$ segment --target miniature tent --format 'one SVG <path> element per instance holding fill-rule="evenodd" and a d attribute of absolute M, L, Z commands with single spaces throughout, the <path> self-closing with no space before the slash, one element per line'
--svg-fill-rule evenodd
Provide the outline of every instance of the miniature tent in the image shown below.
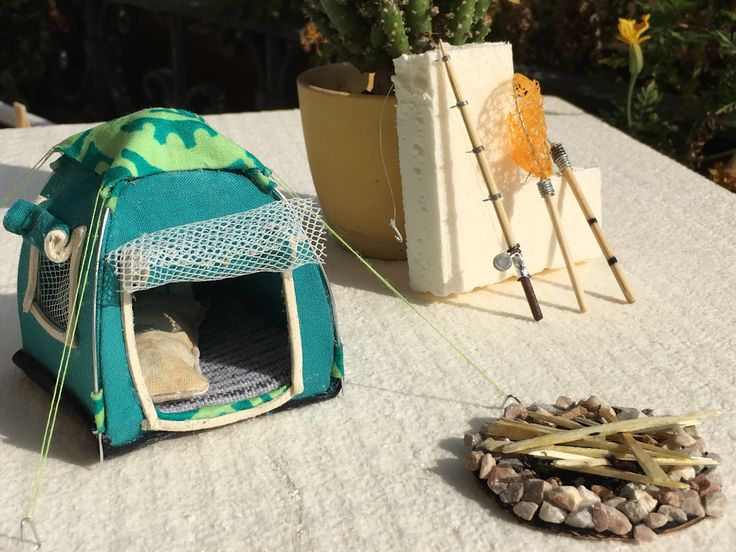
<path fill-rule="evenodd" d="M 116 120 L 71 137 L 54 148 L 63 155 L 52 164 L 53 173 L 36 203 L 17 200 L 4 219 L 5 228 L 24 237 L 18 272 L 18 304 L 23 346 L 13 360 L 42 386 L 54 382 L 76 293 L 82 298 L 64 391 L 94 424 L 107 447 L 121 447 L 149 437 L 218 426 L 305 401 L 333 396 L 340 390 L 342 359 L 327 279 L 320 265 L 324 244 L 318 217 L 306 199 L 285 199 L 276 188 L 270 171 L 248 152 L 219 135 L 201 117 L 181 110 L 148 109 Z M 88 272 L 80 264 L 88 241 L 92 245 Z"/>

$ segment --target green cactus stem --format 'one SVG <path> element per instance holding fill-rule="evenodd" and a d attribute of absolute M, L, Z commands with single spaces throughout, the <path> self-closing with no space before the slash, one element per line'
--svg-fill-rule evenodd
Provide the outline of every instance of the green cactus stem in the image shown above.
<path fill-rule="evenodd" d="M 453 31 L 453 35 L 449 40 L 450 44 L 457 45 L 465 44 L 468 40 L 474 19 L 476 0 L 461 0 L 455 3 L 456 7 L 454 12 L 455 17 L 451 24 Z"/>
<path fill-rule="evenodd" d="M 323 12 L 329 19 L 330 23 L 339 33 L 345 47 L 354 54 L 360 55 L 369 44 L 369 27 L 365 22 L 358 12 L 354 3 L 349 0 L 318 0 Z"/>
<path fill-rule="evenodd" d="M 391 58 L 396 58 L 411 51 L 407 34 L 404 25 L 403 17 L 396 0 L 385 0 L 383 4 L 381 18 L 382 16 L 383 27 L 387 37 L 387 44 L 388 52 Z"/>
<path fill-rule="evenodd" d="M 483 42 L 491 30 L 492 19 L 488 13 L 494 0 L 477 0 L 475 8 L 473 24 L 471 28 L 471 41 L 476 42 Z"/>
<path fill-rule="evenodd" d="M 410 45 L 412 53 L 421 53 L 429 49 L 431 44 L 432 22 L 432 0 L 408 0 L 404 10 L 404 17 L 410 41 Z"/>

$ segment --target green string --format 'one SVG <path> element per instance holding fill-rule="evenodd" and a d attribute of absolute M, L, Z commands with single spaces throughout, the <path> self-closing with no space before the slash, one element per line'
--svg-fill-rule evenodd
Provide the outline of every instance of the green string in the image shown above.
<path fill-rule="evenodd" d="M 359 253 L 336 232 L 316 210 L 311 209 L 314 216 L 318 218 L 332 236 L 333 236 L 353 255 L 388 289 L 408 307 L 430 328 L 458 354 L 465 362 L 477 372 L 479 376 L 493 388 L 502 397 L 507 397 L 508 393 L 496 382 L 453 341 L 450 337 L 445 334 L 429 319 L 420 311 L 379 272 Z M 281 186 L 288 191 L 292 198 L 299 198 L 298 194 L 291 188 L 279 177 L 274 173 L 273 175 Z"/>
<path fill-rule="evenodd" d="M 41 450 L 33 480 L 27 518 L 33 520 L 35 516 L 37 502 L 42 486 L 45 470 L 58 413 L 63 388 L 70 361 L 72 346 L 77 327 L 92 262 L 94 246 L 97 240 L 98 230 L 104 209 L 102 207 L 104 200 L 101 189 L 97 195 L 92 212 L 90 226 L 86 235 L 82 258 L 80 262 L 80 276 L 77 280 L 72 308 L 70 314 L 66 332 L 64 345 L 52 396 L 51 404 L 45 427 Z"/>
<path fill-rule="evenodd" d="M 9 191 L 0 198 L 0 208 L 4 208 L 9 206 L 8 200 L 12 198 L 16 198 L 20 193 L 29 183 L 31 178 L 43 165 L 54 152 L 55 150 L 52 148 L 24 175 L 13 185 Z"/>

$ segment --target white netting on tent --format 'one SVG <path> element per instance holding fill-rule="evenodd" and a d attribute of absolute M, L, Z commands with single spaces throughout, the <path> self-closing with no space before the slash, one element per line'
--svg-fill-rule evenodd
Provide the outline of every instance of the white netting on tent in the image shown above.
<path fill-rule="evenodd" d="M 61 263 L 52 262 L 41 250 L 39 258 L 36 293 L 35 300 L 38 306 L 51 323 L 61 330 L 66 330 L 69 316 L 70 278 L 71 261 L 68 259 Z"/>
<path fill-rule="evenodd" d="M 108 253 L 106 259 L 114 268 L 124 290 L 134 292 L 176 282 L 190 282 L 218 280 L 259 272 L 284 272 L 306 264 L 323 262 L 326 242 L 320 217 L 310 199 L 289 199 L 275 202 L 248 211 L 144 234 Z"/>

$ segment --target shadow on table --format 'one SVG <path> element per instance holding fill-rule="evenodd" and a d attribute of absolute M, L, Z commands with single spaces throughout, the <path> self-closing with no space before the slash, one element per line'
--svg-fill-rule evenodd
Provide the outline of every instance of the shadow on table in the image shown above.
<path fill-rule="evenodd" d="M 17 318 L 16 295 L 2 294 L 0 298 L 0 320 L 2 324 L 0 338 L 0 447 L 10 446 L 40 453 L 42 439 L 50 403 L 50 396 L 26 376 L 11 360 L 12 356 L 20 347 L 20 341 Z M 62 402 L 59 412 L 49 456 L 56 459 L 82 466 L 90 466 L 97 461 L 97 447 L 88 427 L 83 424 L 71 413 L 66 411 Z M 36 467 L 31 463 L 29 471 Z"/>
<path fill-rule="evenodd" d="M 477 502 L 485 507 L 489 515 L 508 523 L 516 525 L 514 516 L 498 507 L 494 500 L 484 490 L 474 474 L 468 471 L 464 465 L 464 458 L 468 450 L 464 443 L 462 438 L 445 438 L 438 443 L 439 448 L 452 453 L 453 457 L 437 459 L 435 467 L 429 470 L 438 475 L 448 484 L 457 490 L 463 497 Z"/>
<path fill-rule="evenodd" d="M 11 165 L 0 164 L 0 207 L 7 205 L 12 204 L 15 199 L 22 198 L 32 201 L 38 196 L 41 190 L 51 174 L 47 169 L 41 169 L 29 176 L 29 167 L 22 167 Z M 27 181 L 22 181 L 28 176 Z"/>

